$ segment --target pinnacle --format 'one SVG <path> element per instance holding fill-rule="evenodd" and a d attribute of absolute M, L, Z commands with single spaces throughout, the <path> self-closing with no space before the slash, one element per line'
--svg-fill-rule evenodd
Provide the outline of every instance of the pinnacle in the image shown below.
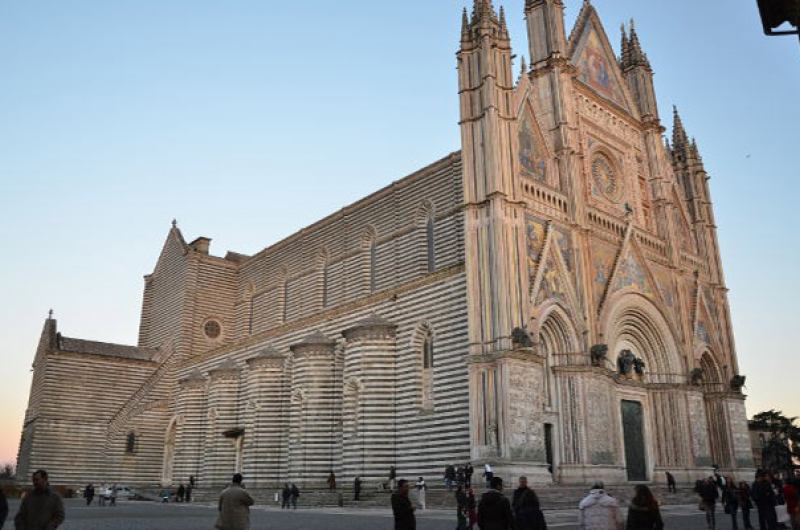
<path fill-rule="evenodd" d="M 469 19 L 467 9 L 468 8 L 464 7 L 462 13 L 462 21 L 461 32 L 462 40 L 467 40 L 469 36 Z"/>
<path fill-rule="evenodd" d="M 684 146 L 688 143 L 688 138 L 678 111 L 677 107 L 673 105 L 673 132 L 672 143 L 674 148 L 677 149 Z"/>
<path fill-rule="evenodd" d="M 524 54 L 521 58 L 520 75 L 520 77 L 523 77 L 527 72 L 527 64 Z"/>
<path fill-rule="evenodd" d="M 624 23 L 622 26 L 622 52 L 621 65 L 623 69 L 635 66 L 642 66 L 650 68 L 649 61 L 641 46 L 635 27 L 635 23 L 633 19 L 630 20 L 630 30 L 629 37 L 626 32 Z"/>

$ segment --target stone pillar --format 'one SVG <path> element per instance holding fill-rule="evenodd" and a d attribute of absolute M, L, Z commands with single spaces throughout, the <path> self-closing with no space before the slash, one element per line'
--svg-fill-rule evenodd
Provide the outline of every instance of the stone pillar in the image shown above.
<path fill-rule="evenodd" d="M 693 464 L 694 468 L 708 468 L 714 463 L 712 459 L 709 438 L 709 430 L 705 403 L 702 392 L 699 390 L 687 392 L 688 416 L 688 423 L 687 427 L 691 433 L 691 437 Z"/>
<path fill-rule="evenodd" d="M 337 405 L 341 390 L 335 387 L 335 373 L 334 356 L 336 343 L 318 331 L 290 347 L 294 355 L 291 392 L 289 456 L 289 478 L 299 485 L 307 486 L 314 485 L 323 486 L 335 462 L 335 445 L 339 419 L 336 413 Z"/>
<path fill-rule="evenodd" d="M 343 378 L 343 437 L 342 478 L 350 484 L 356 475 L 366 481 L 375 482 L 385 479 L 386 469 L 395 464 L 396 419 L 395 400 L 396 326 L 374 314 L 343 332 L 346 342 Z"/>
<path fill-rule="evenodd" d="M 209 372 L 210 379 L 209 383 L 204 464 L 201 487 L 218 487 L 230 482 L 231 476 L 236 471 L 236 446 L 237 438 L 243 434 L 238 421 L 238 394 L 240 370 L 233 361 L 229 360 Z"/>
<path fill-rule="evenodd" d="M 207 379 L 198 371 L 194 371 L 191 375 L 178 381 L 178 394 L 176 398 L 178 416 L 181 418 L 176 436 L 175 463 L 173 476 L 176 483 L 182 483 L 188 485 L 190 476 L 199 477 L 201 470 L 201 464 L 204 458 Z"/>
<path fill-rule="evenodd" d="M 727 399 L 727 404 L 730 433 L 734 460 L 734 467 L 736 476 L 751 476 L 755 471 L 748 426 L 748 422 L 745 407 L 745 396 L 741 394 L 733 394 Z"/>
<path fill-rule="evenodd" d="M 270 346 L 256 356 L 246 360 L 248 365 L 245 414 L 243 420 L 245 428 L 244 449 L 244 473 L 248 484 L 258 488 L 273 487 L 281 484 L 286 475 L 287 448 L 288 442 L 288 406 L 287 383 L 285 375 L 285 355 Z"/>
<path fill-rule="evenodd" d="M 727 392 L 714 392 L 706 394 L 705 399 L 711 454 L 713 463 L 725 470 L 730 470 L 735 467 L 733 455 L 733 450 L 731 442 L 731 431 L 728 418 L 727 397 Z"/>
<path fill-rule="evenodd" d="M 470 356 L 470 406 L 472 441 L 472 458 L 479 463 L 491 463 L 496 474 L 505 477 L 525 475 L 534 483 L 545 483 L 553 481 L 546 463 L 543 408 L 544 359 L 528 348 L 497 354 Z"/>

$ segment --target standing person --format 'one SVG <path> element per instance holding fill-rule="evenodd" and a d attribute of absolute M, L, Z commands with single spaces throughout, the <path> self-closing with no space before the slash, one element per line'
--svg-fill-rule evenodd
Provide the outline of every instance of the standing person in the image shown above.
<path fill-rule="evenodd" d="M 185 501 L 186 489 L 185 487 L 181 482 L 177 490 L 177 501 L 181 503 Z"/>
<path fill-rule="evenodd" d="M 360 500 L 360 496 L 362 483 L 360 476 L 356 476 L 354 480 L 353 490 L 354 492 L 354 501 L 358 501 Z"/>
<path fill-rule="evenodd" d="M 491 481 L 494 475 L 493 474 L 493 470 L 490 464 L 487 462 L 484 467 L 484 471 L 483 475 L 485 479 L 486 485 L 487 488 L 491 488 Z"/>
<path fill-rule="evenodd" d="M 459 485 L 465 486 L 465 478 L 464 469 L 461 465 L 456 468 L 456 483 Z"/>
<path fill-rule="evenodd" d="M 792 530 L 800 530 L 800 481 L 795 478 L 790 478 L 785 483 L 783 487 L 783 493 L 786 505 L 787 511 L 790 517 L 790 522 L 792 526 Z"/>
<path fill-rule="evenodd" d="M 20 505 L 19 510 L 14 520 L 16 530 L 54 530 L 63 523 L 65 516 L 64 507 L 61 497 L 50 489 L 47 471 L 38 469 L 32 476 L 34 489 L 24 497 Z"/>
<path fill-rule="evenodd" d="M 333 471 L 332 469 L 327 479 L 327 484 L 329 488 L 329 491 L 335 491 L 336 489 L 336 477 Z"/>
<path fill-rule="evenodd" d="M 404 479 L 400 479 L 397 483 L 397 490 L 391 496 L 391 502 L 394 520 L 394 530 L 416 530 L 416 523 L 414 513 L 414 508 L 409 498 L 409 486 L 408 481 Z"/>
<path fill-rule="evenodd" d="M 193 486 L 193 485 L 190 481 L 190 484 L 186 487 L 185 494 L 185 502 L 187 503 L 191 502 L 191 498 Z"/>
<path fill-rule="evenodd" d="M 503 480 L 499 477 L 492 477 L 489 490 L 482 495 L 478 508 L 478 525 L 481 530 L 514 530 L 514 518 L 510 504 L 507 498 L 502 494 L 503 486 Z"/>
<path fill-rule="evenodd" d="M 282 502 L 281 509 L 288 509 L 290 504 L 291 493 L 291 489 L 288 483 L 284 483 L 284 486 L 281 493 L 282 497 Z"/>
<path fill-rule="evenodd" d="M 726 477 L 726 487 L 723 491 L 722 498 L 722 502 L 725 513 L 730 515 L 732 520 L 732 530 L 738 530 L 738 522 L 737 515 L 739 507 L 739 495 L 738 488 L 735 481 L 732 477 Z"/>
<path fill-rule="evenodd" d="M 0 488 L 0 528 L 2 528 L 8 515 L 9 510 L 7 500 L 2 488 Z"/>
<path fill-rule="evenodd" d="M 466 516 L 467 512 L 467 496 L 461 484 L 458 484 L 455 494 L 457 509 L 457 530 L 467 530 L 467 520 Z"/>
<path fill-rule="evenodd" d="M 777 501 L 775 494 L 766 472 L 760 469 L 757 473 L 756 479 L 751 488 L 751 495 L 757 509 L 760 530 L 774 530 L 777 526 L 777 516 L 775 508 Z"/>
<path fill-rule="evenodd" d="M 244 488 L 242 482 L 243 478 L 241 474 L 237 473 L 232 476 L 232 483 L 221 493 L 218 506 L 219 514 L 215 527 L 220 530 L 249 530 L 250 526 L 249 521 L 249 507 L 254 504 L 254 500 Z"/>
<path fill-rule="evenodd" d="M 115 506 L 116 504 L 117 492 L 117 485 L 113 483 L 110 489 L 110 506 Z"/>
<path fill-rule="evenodd" d="M 750 518 L 750 511 L 753 506 L 751 499 L 750 486 L 745 481 L 740 481 L 737 488 L 738 504 L 742 512 L 742 518 L 745 530 L 752 530 L 752 526 Z"/>
<path fill-rule="evenodd" d="M 389 489 L 393 491 L 395 489 L 396 485 L 396 469 L 394 465 L 392 465 L 389 470 L 388 481 L 388 485 Z"/>
<path fill-rule="evenodd" d="M 452 464 L 448 464 L 445 469 L 444 478 L 446 488 L 450 491 L 452 490 L 452 487 L 455 480 L 455 469 Z"/>
<path fill-rule="evenodd" d="M 705 512 L 706 516 L 706 522 L 708 530 L 714 530 L 716 527 L 715 510 L 716 512 L 716 502 L 719 496 L 719 493 L 717 488 L 718 480 L 712 477 L 710 477 L 704 480 L 700 488 L 699 494 L 700 498 L 700 504 Z"/>
<path fill-rule="evenodd" d="M 86 487 L 84 491 L 84 496 L 86 500 L 86 504 L 87 506 L 91 505 L 93 499 L 95 494 L 95 491 L 93 486 L 90 482 Z M 0 528 L 2 527 L 0 524 Z"/>
<path fill-rule="evenodd" d="M 106 492 L 107 488 L 106 488 L 105 484 L 101 484 L 99 494 L 97 495 L 98 499 L 98 506 L 105 506 L 106 500 Z"/>
<path fill-rule="evenodd" d="M 534 491 L 528 487 L 526 476 L 519 477 L 519 487 L 514 491 L 512 505 L 516 530 L 546 530 L 546 524 L 541 509 L 538 497 Z"/>
<path fill-rule="evenodd" d="M 474 491 L 470 486 L 467 491 L 467 504 L 468 530 L 473 530 L 475 524 L 477 524 L 477 506 Z"/>
<path fill-rule="evenodd" d="M 292 506 L 292 507 L 295 511 L 297 508 L 297 502 L 300 495 L 299 488 L 295 485 L 297 484 L 292 483 L 291 485 L 290 498 Z"/>
<path fill-rule="evenodd" d="M 668 488 L 668 492 L 673 493 L 677 492 L 676 487 L 676 481 L 673 475 L 668 471 L 665 472 L 667 481 Z"/>
<path fill-rule="evenodd" d="M 616 499 L 605 492 L 603 482 L 597 481 L 592 487 L 589 493 L 579 504 L 579 526 L 581 530 L 621 530 L 623 527 L 623 522 L 620 511 L 619 503 Z"/>
<path fill-rule="evenodd" d="M 466 488 L 471 488 L 472 477 L 474 472 L 474 469 L 471 462 L 467 462 L 466 466 L 464 467 L 465 485 Z"/>
<path fill-rule="evenodd" d="M 425 511 L 426 507 L 426 494 L 427 486 L 422 476 L 420 476 L 415 484 L 415 486 L 417 493 L 417 501 L 420 509 Z"/>
<path fill-rule="evenodd" d="M 654 497 L 650 489 L 644 485 L 637 485 L 635 488 L 635 495 L 629 506 L 626 526 L 626 530 L 662 530 L 664 526 L 658 503 Z"/>

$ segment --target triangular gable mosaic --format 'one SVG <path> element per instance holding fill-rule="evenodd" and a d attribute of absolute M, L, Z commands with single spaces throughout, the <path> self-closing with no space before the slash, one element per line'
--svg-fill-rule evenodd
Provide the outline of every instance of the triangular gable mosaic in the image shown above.
<path fill-rule="evenodd" d="M 620 259 L 609 294 L 622 289 L 631 288 L 647 295 L 653 295 L 654 291 L 644 266 L 642 266 L 632 250 L 628 249 L 624 256 Z"/>
<path fill-rule="evenodd" d="M 539 305 L 548 300 L 555 300 L 568 307 L 572 306 L 568 292 L 554 259 L 549 255 L 544 263 L 544 270 L 541 281 L 539 291 L 535 300 L 535 305 Z"/>
<path fill-rule="evenodd" d="M 590 16 L 584 27 L 573 57 L 573 62 L 579 70 L 578 79 L 591 88 L 600 95 L 627 110 L 629 109 L 621 82 L 616 59 L 613 54 L 609 54 L 610 47 L 605 38 L 598 30 Z"/>
<path fill-rule="evenodd" d="M 530 110 L 527 106 L 519 118 L 518 133 L 518 158 L 521 175 L 542 182 L 546 182 L 547 176 L 547 153 L 544 144 L 544 139 L 540 132 L 535 120 Z"/>

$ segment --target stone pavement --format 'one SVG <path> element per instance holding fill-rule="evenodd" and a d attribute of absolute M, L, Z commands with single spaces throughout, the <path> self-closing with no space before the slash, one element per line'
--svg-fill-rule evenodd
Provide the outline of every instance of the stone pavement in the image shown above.
<path fill-rule="evenodd" d="M 216 514 L 215 508 L 210 505 L 161 504 L 148 502 L 121 502 L 115 507 L 85 506 L 83 502 L 76 499 L 65 501 L 67 519 L 61 530 L 213 530 Z M 251 530 L 389 530 L 393 528 L 390 510 L 384 509 L 332 508 L 307 508 L 287 513 L 272 507 L 257 507 L 251 511 Z M 695 505 L 664 507 L 666 529 L 693 530 L 705 530 L 704 516 Z M 452 530 L 455 526 L 454 514 L 441 510 L 430 510 L 418 514 L 417 529 L 422 530 Z M 556 510 L 545 512 L 549 527 L 564 530 L 577 530 L 577 510 Z M 13 515 L 17 512 L 18 501 L 10 501 L 11 520 L 7 521 L 4 530 L 13 529 Z M 719 513 L 718 530 L 726 530 L 731 527 L 730 518 Z"/>

